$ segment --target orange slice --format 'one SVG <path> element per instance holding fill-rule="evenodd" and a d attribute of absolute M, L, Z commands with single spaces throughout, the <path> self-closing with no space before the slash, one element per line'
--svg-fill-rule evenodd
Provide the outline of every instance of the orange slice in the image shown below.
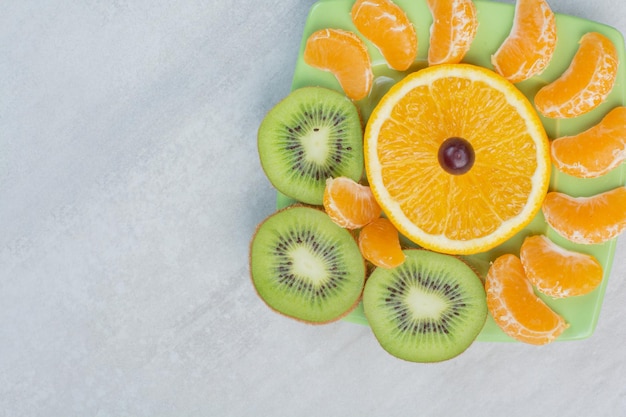
<path fill-rule="evenodd" d="M 358 36 L 351 32 L 339 29 L 324 29 L 315 32 L 308 37 L 305 47 L 303 58 L 306 63 L 321 70 L 333 73 L 347 96 L 354 100 L 364 99 L 370 92 L 373 82 L 373 75 L 370 57 L 366 45 Z"/>
<path fill-rule="evenodd" d="M 490 70 L 466 64 L 442 64 L 414 72 L 392 87 L 375 108 L 366 127 L 364 143 L 366 168 L 370 186 L 384 212 L 400 232 L 419 245 L 428 249 L 453 254 L 469 254 L 485 251 L 503 242 L 529 223 L 539 210 L 548 187 L 551 166 L 548 140 L 542 125 L 531 104 L 515 86 Z"/>
<path fill-rule="evenodd" d="M 534 292 L 531 284 L 524 272 L 523 265 L 517 256 L 510 254 L 506 254 L 497 258 L 490 267 L 485 282 L 488 309 L 497 325 L 508 335 L 515 339 L 529 344 L 542 345 L 554 341 L 568 326 L 564 319 L 543 302 Z"/>
<path fill-rule="evenodd" d="M 544 216 L 548 224 L 560 235 L 573 242 L 583 244 L 593 244 L 605 242 L 618 236 L 626 227 L 626 187 L 621 186 L 605 192 L 588 197 L 574 197 L 558 192 L 551 192 L 547 194 L 542 207 Z"/>
<path fill-rule="evenodd" d="M 561 298 L 584 295 L 594 290 L 602 281 L 603 269 L 599 262 L 593 256 L 565 249 L 559 246 L 544 235 L 527 236 L 522 245 L 520 251 L 520 258 L 527 276 L 530 281 L 540 292 L 554 298 Z"/>
<path fill-rule="evenodd" d="M 620 165 L 626 158 L 626 107 L 621 106 L 613 109 L 596 125 L 585 131 L 573 136 L 560 137 L 552 141 L 551 146 L 552 160 L 557 169 L 567 174 L 581 178 L 592 178 L 604 175 Z"/>
<path fill-rule="evenodd" d="M 540 73 L 545 69 L 551 60 L 557 43 L 556 26 L 556 20 L 553 12 L 545 0 L 517 0 L 512 28 L 508 36 L 492 57 L 492 63 L 496 71 L 510 81 L 515 83 L 520 82 Z"/>
<path fill-rule="evenodd" d="M 600 33 L 591 32 L 584 35 L 579 42 L 579 47 L 568 69 L 557 79 L 539 90 L 534 99 L 537 110 L 547 117 L 556 118 L 570 118 L 584 114 L 594 109 L 606 99 L 613 87 L 617 76 L 618 62 L 617 50 L 609 39 Z"/>
<path fill-rule="evenodd" d="M 417 54 L 418 42 L 416 31 L 405 12 L 398 6 L 390 0 L 357 0 L 352 7 L 351 14 L 352 20 L 359 32 L 377 47 L 391 68 L 401 71 L 407 70 L 415 60 Z"/>
<path fill-rule="evenodd" d="M 339 177 L 326 179 L 326 185 L 323 197 L 323 205 L 326 212 L 336 224 L 344 228 L 351 229 L 361 228 L 377 218 L 381 215 L 381 209 L 375 199 L 370 187 L 362 185 L 347 177 Z"/>
<path fill-rule="evenodd" d="M 469 49 L 477 33 L 478 23 L 476 8 L 472 0 L 427 0 L 427 4 L 433 17 L 433 22 L 430 28 L 430 37 L 428 55 L 428 65 L 434 65 L 448 63 L 458 63 L 462 60 Z"/>
<path fill-rule="evenodd" d="M 360 231 L 358 243 L 361 253 L 366 260 L 379 267 L 388 268 L 393 268 L 402 264 L 405 260 L 405 256 L 400 245 L 398 231 L 388 219 L 381 217 L 368 224 Z"/>

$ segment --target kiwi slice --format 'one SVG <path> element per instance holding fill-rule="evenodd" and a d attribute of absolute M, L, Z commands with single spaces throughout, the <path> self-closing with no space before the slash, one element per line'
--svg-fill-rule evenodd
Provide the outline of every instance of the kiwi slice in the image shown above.
<path fill-rule="evenodd" d="M 359 303 L 365 280 L 365 264 L 354 237 L 346 230 L 335 224 L 327 214 L 317 208 L 295 205 L 279 211 L 269 217 L 259 225 L 251 243 L 250 268 L 253 283 L 259 296 L 272 309 L 287 316 L 310 323 L 324 323 L 336 320 L 347 314 Z"/>
<path fill-rule="evenodd" d="M 343 94 L 323 87 L 303 87 L 292 92 L 269 111 L 259 127 L 258 136 L 258 150 L 262 167 L 271 183 L 277 190 L 290 197 L 301 202 L 314 205 L 322 205 L 326 178 L 344 176 L 359 181 L 363 172 L 363 132 L 359 112 L 354 103 Z"/>
<path fill-rule="evenodd" d="M 415 362 L 439 362 L 457 356 L 469 347 L 483 328 L 487 315 L 486 294 L 481 280 L 469 266 L 454 256 L 418 249 L 405 250 L 406 260 L 402 265 L 393 269 L 377 268 L 368 279 L 363 293 L 363 306 L 365 315 L 379 344 L 392 355 L 405 360 Z"/>

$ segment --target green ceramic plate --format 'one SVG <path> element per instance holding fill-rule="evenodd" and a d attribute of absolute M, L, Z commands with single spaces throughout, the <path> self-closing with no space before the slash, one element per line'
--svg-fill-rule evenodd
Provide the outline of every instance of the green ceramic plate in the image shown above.
<path fill-rule="evenodd" d="M 626 84 L 625 54 L 623 37 L 615 28 L 572 16 L 556 14 L 558 42 L 554 56 L 548 68 L 540 75 L 518 84 L 518 88 L 531 99 L 540 87 L 557 78 L 569 65 L 578 47 L 578 41 L 586 32 L 595 31 L 604 34 L 616 45 L 621 63 L 616 84 L 606 102 L 588 114 L 569 120 L 541 119 L 550 138 L 574 134 L 590 127 L 599 121 L 613 107 L 625 104 Z M 574 340 L 589 337 L 596 326 L 612 264 L 616 241 L 612 241 L 597 245 L 579 245 L 566 241 L 549 228 L 540 213 L 526 228 L 504 244 L 488 252 L 467 257 L 468 261 L 484 276 L 491 260 L 503 253 L 519 253 L 519 247 L 524 237 L 530 234 L 543 233 L 561 246 L 595 256 L 604 267 L 604 277 L 601 285 L 589 295 L 558 300 L 543 297 L 548 304 L 566 319 L 570 326 L 558 340 Z M 318 85 L 342 91 L 333 75 L 308 66 L 302 58 L 305 42 L 309 35 L 317 30 L 330 27 L 351 30 L 358 33 L 351 21 L 350 12 L 353 0 L 321 0 L 312 7 L 305 26 L 300 51 L 296 64 L 292 89 L 313 85 Z M 492 69 L 490 58 L 506 37 L 511 29 L 514 12 L 514 5 L 484 0 L 475 0 L 480 24 L 473 45 L 463 61 Z M 626 182 L 626 164 L 598 179 L 577 179 L 553 170 L 550 189 L 562 191 L 574 196 L 589 196 L 622 185 Z M 407 74 L 389 69 L 381 55 L 374 45 L 366 41 L 371 55 L 375 77 L 374 87 L 369 97 L 357 103 L 365 122 L 373 107 L 390 86 Z M 424 0 L 395 0 L 406 12 L 416 28 L 419 42 L 417 59 L 410 72 L 426 67 L 429 33 L 432 17 Z M 489 318 L 478 339 L 484 341 L 513 341 Z M 361 305 L 345 320 L 367 325 Z M 279 193 L 277 200 L 278 208 L 294 202 Z"/>

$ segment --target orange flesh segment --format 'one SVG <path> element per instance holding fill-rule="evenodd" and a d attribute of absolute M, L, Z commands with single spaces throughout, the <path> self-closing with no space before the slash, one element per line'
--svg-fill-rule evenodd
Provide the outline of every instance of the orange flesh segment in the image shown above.
<path fill-rule="evenodd" d="M 386 268 L 393 268 L 403 264 L 406 255 L 402 252 L 397 229 L 388 219 L 380 217 L 367 225 L 360 231 L 358 242 L 359 247 L 364 258 L 376 266 Z"/>
<path fill-rule="evenodd" d="M 365 98 L 371 90 L 373 82 L 373 74 L 369 54 L 365 43 L 357 36 L 351 32 L 339 29 L 322 29 L 311 34 L 307 40 L 303 57 L 306 63 L 321 70 L 331 72 L 336 78 L 347 96 L 354 100 L 359 100 Z"/>
<path fill-rule="evenodd" d="M 461 62 L 465 55 L 469 50 L 477 32 L 478 22 L 476 8 L 472 0 L 427 0 L 427 4 L 433 17 L 433 23 L 430 28 L 430 43 L 428 53 L 428 65 L 434 65 L 447 63 L 451 64 Z"/>
<path fill-rule="evenodd" d="M 506 254 L 497 258 L 490 267 L 485 282 L 488 309 L 497 325 L 508 335 L 520 341 L 531 344 L 542 345 L 554 341 L 568 326 L 564 319 L 548 307 L 534 292 L 531 284 L 525 274 L 521 261 L 516 255 Z"/>
<path fill-rule="evenodd" d="M 613 109 L 596 125 L 577 135 L 558 138 L 552 141 L 551 146 L 552 159 L 557 169 L 567 174 L 581 178 L 595 178 L 606 174 L 620 165 L 626 158 L 626 107 L 621 106 Z"/>
<path fill-rule="evenodd" d="M 351 11 L 352 20 L 359 32 L 369 40 L 378 48 L 390 67 L 400 71 L 407 70 L 415 60 L 417 54 L 418 42 L 417 35 L 411 21 L 402 9 L 390 0 L 357 0 L 354 4 Z"/>
<path fill-rule="evenodd" d="M 446 253 L 474 253 L 487 250 L 489 245 L 495 245 L 492 235 L 500 233 L 499 244 L 524 225 L 508 227 L 527 213 L 527 222 L 538 212 L 549 181 L 549 144 L 539 120 L 531 106 L 511 84 L 502 80 L 510 91 L 498 91 L 485 81 L 473 80 L 474 70 L 487 72 L 486 76 L 501 79 L 493 72 L 464 64 L 434 66 L 408 76 L 385 96 L 370 119 L 365 134 L 366 164 L 370 185 L 387 215 L 400 231 L 419 245 Z M 462 175 L 452 175 L 442 169 L 438 161 L 439 146 L 449 137 L 460 137 L 469 140 L 475 152 L 475 162 L 470 171 Z M 385 101 L 397 100 L 394 105 L 387 105 Z M 430 82 L 429 75 L 436 77 L 439 73 L 443 74 Z M 513 100 L 509 94 L 520 98 L 520 102 Z M 466 69 L 473 75 L 463 75 Z M 512 103 L 524 103 L 516 107 Z"/>
<path fill-rule="evenodd" d="M 542 72 L 550 62 L 555 49 L 557 40 L 556 29 L 556 22 L 554 14 L 545 0 L 517 0 L 516 5 L 513 25 L 510 34 L 492 57 L 492 63 L 496 71 L 510 81 L 515 83 L 520 82 Z"/>
<path fill-rule="evenodd" d="M 524 204 L 531 187 L 530 178 L 536 167 L 533 160 L 535 149 L 530 146 L 520 149 L 521 154 L 498 152 L 498 147 L 513 146 L 517 135 L 522 136 L 525 128 L 521 120 L 512 121 L 506 129 L 498 118 L 486 119 L 464 122 L 467 118 L 464 97 L 459 100 L 456 94 L 446 95 L 444 91 L 463 90 L 464 94 L 480 96 L 482 86 L 465 81 L 445 79 L 436 82 L 433 90 L 427 86 L 414 89 L 407 97 L 399 102 L 390 119 L 383 127 L 385 154 L 380 155 L 383 171 L 388 180 L 387 187 L 398 200 L 413 221 L 431 234 L 443 234 L 455 239 L 472 239 L 476 233 L 480 237 L 494 231 L 502 220 L 515 216 Z M 442 170 L 437 161 L 438 150 L 444 140 L 453 136 L 467 138 L 472 142 L 476 155 L 476 162 L 471 171 L 464 175 L 453 176 Z M 503 196 L 503 191 L 511 187 L 511 199 L 507 205 L 502 201 L 496 201 L 492 210 L 483 213 L 484 202 L 488 201 L 490 196 Z M 503 97 L 494 95 L 488 98 L 491 109 L 508 108 Z M 511 171 L 506 168 L 515 164 L 518 159 L 530 162 L 524 173 Z M 421 123 L 419 118 L 413 117 L 411 113 L 426 114 L 432 116 L 431 124 Z M 401 180 L 423 177 L 422 182 L 409 185 Z M 434 195 L 444 197 L 441 201 L 432 201 Z M 421 204 L 418 202 L 431 200 L 431 204 Z M 498 153 L 498 159 L 492 158 L 492 153 Z M 469 195 L 465 190 L 479 191 Z M 420 108 L 412 108 L 418 100 Z M 502 138 L 497 145 L 494 138 Z"/>
<path fill-rule="evenodd" d="M 617 75 L 618 63 L 617 50 L 611 41 L 603 35 L 595 32 L 584 34 L 579 43 L 579 47 L 568 69 L 556 80 L 540 89 L 535 96 L 535 106 L 544 116 L 552 118 L 572 118 L 586 113 L 594 109 L 605 100 L 613 88 Z"/>
<path fill-rule="evenodd" d="M 531 283 L 542 293 L 554 298 L 561 298 L 584 295 L 594 290 L 602 282 L 603 272 L 602 266 L 593 256 L 565 249 L 559 246 L 543 235 L 527 236 L 522 245 L 520 251 L 520 257 L 526 274 Z"/>
<path fill-rule="evenodd" d="M 570 241 L 581 244 L 595 244 L 604 242 L 614 238 L 621 234 L 626 227 L 626 188 L 622 186 L 590 197 L 572 197 L 560 192 L 549 192 L 546 196 L 542 208 L 544 216 L 548 224 L 559 234 Z"/>
<path fill-rule="evenodd" d="M 356 229 L 364 226 L 379 217 L 381 213 L 381 209 L 375 199 L 370 187 L 362 185 L 347 177 L 340 177 L 333 179 L 331 178 L 327 179 L 323 199 L 323 205 L 327 214 L 335 223 L 344 228 L 351 229 Z"/>

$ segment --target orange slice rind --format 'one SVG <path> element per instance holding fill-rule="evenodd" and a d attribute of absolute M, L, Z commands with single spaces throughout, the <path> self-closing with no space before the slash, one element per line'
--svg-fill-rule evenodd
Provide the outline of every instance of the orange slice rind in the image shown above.
<path fill-rule="evenodd" d="M 366 127 L 364 144 L 366 168 L 370 187 L 387 216 L 401 233 L 417 244 L 428 249 L 451 254 L 470 254 L 485 251 L 505 241 L 531 221 L 540 208 L 548 186 L 551 168 L 547 136 L 536 113 L 524 95 L 510 83 L 490 70 L 466 64 L 445 64 L 427 68 L 411 74 L 394 86 L 381 100 L 373 112 Z M 452 137 L 466 138 L 475 152 L 475 163 L 469 171 L 461 175 L 452 175 L 444 170 L 437 158 L 445 140 Z"/>

